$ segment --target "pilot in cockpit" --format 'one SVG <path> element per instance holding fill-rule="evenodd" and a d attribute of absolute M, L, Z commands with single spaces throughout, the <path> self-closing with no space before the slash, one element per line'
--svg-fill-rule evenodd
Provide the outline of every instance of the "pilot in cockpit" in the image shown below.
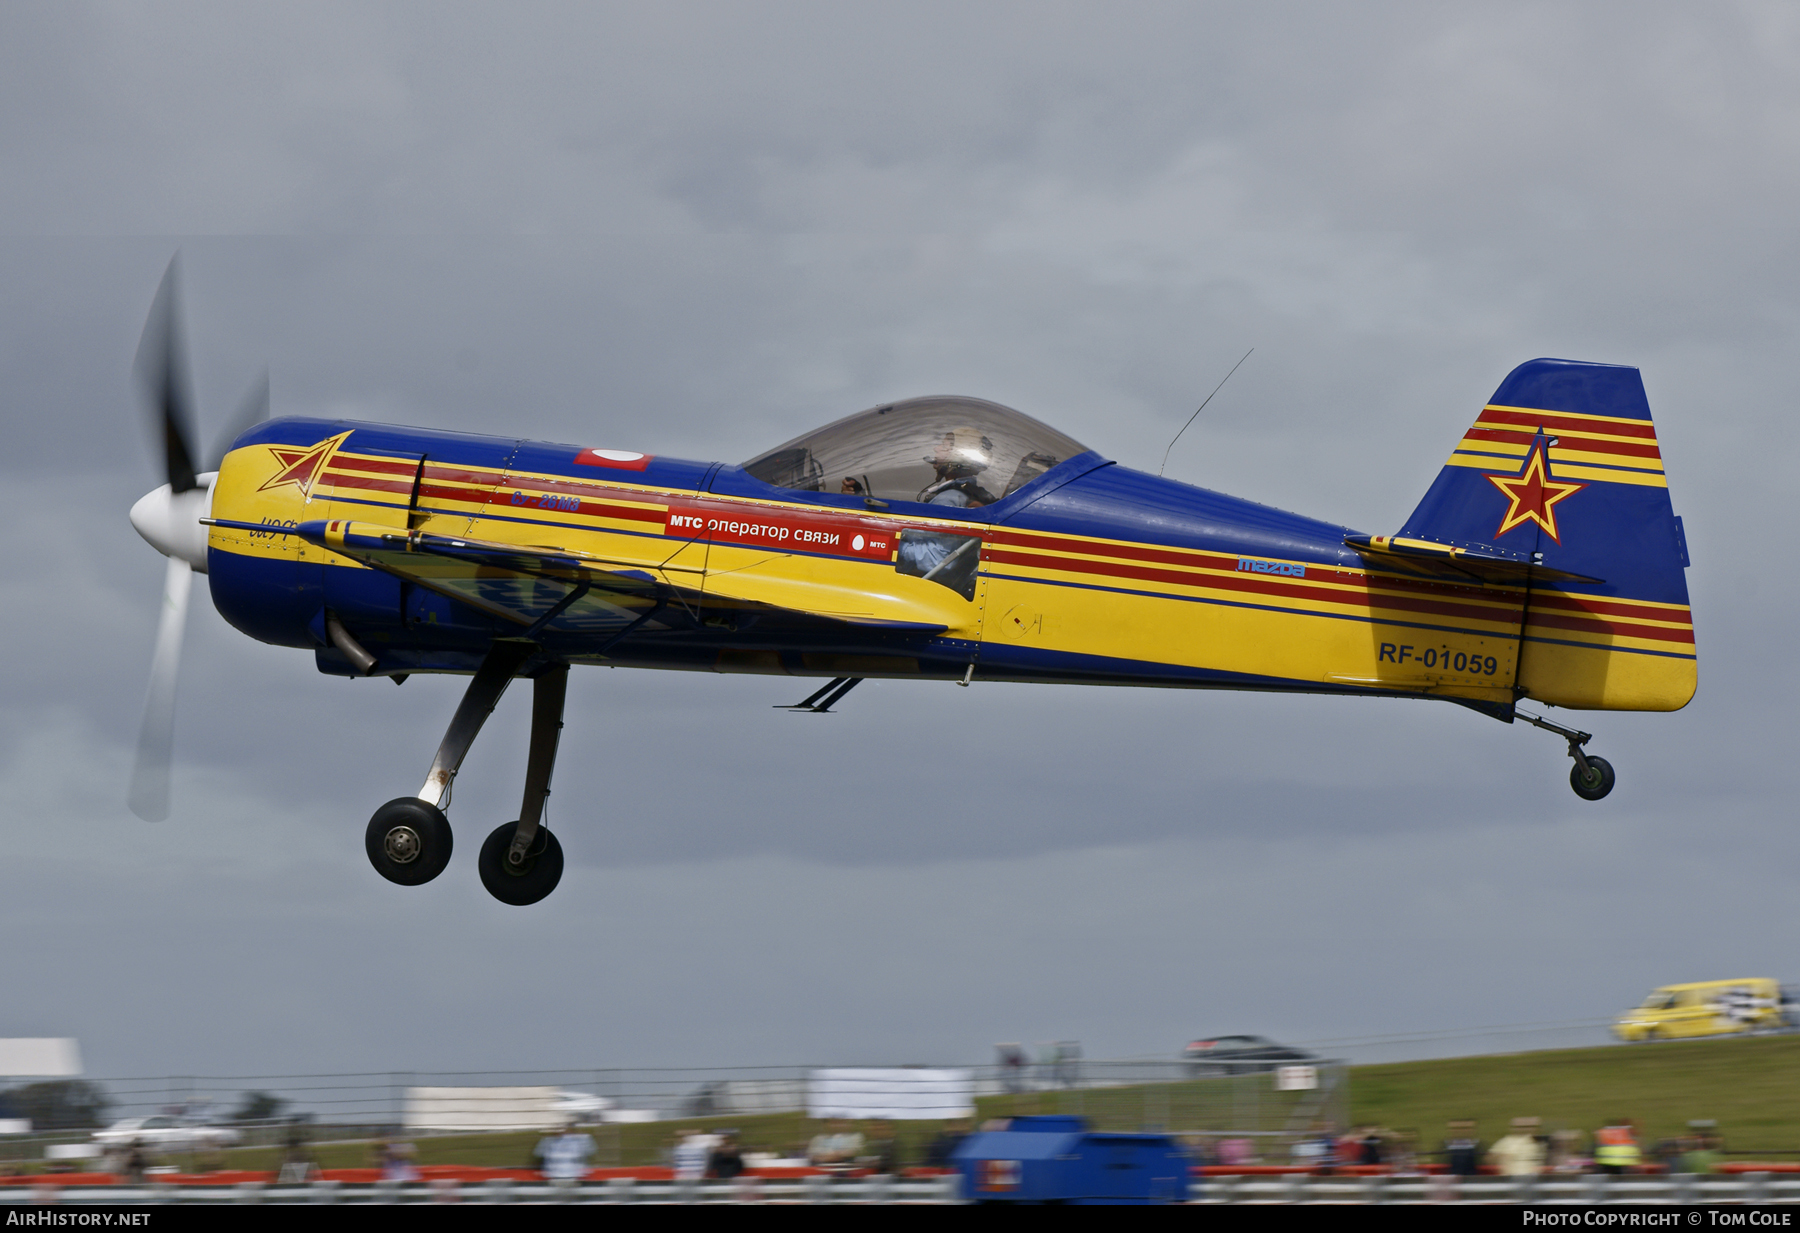
<path fill-rule="evenodd" d="M 926 504 L 969 509 L 993 503 L 996 498 L 978 482 L 978 476 L 990 465 L 994 448 L 991 439 L 971 428 L 959 428 L 945 433 L 935 444 L 933 454 L 924 460 L 933 466 L 936 478 L 922 490 L 915 499 Z M 896 566 L 899 572 L 935 580 L 972 598 L 974 571 L 979 559 L 975 552 L 980 540 L 965 535 L 941 534 L 914 530 L 905 532 L 900 542 Z"/>
<path fill-rule="evenodd" d="M 972 428 L 959 428 L 945 433 L 936 443 L 933 454 L 924 460 L 933 466 L 937 478 L 920 492 L 916 499 L 924 503 L 961 507 L 976 507 L 993 503 L 996 498 L 977 482 L 977 476 L 991 465 L 994 447 L 991 439 Z"/>

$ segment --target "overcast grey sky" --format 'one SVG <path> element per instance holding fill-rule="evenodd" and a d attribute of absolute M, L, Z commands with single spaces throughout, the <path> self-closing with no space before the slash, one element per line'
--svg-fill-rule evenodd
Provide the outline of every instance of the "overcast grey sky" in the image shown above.
<path fill-rule="evenodd" d="M 95 1074 L 982 1059 L 996 1040 L 1082 1039 L 1091 1055 L 1168 1054 L 1195 1034 L 1249 1031 L 1297 1039 L 1604 1016 L 1660 983 L 1753 974 L 1796 979 L 1791 535 L 1800 133 L 1800 11 L 1786 5 L 977 4 L 354 5 L 10 4 L 0 8 L 0 463 L 7 500 L 0 704 L 0 1035 L 78 1035 Z M 1641 366 L 1691 549 L 1701 690 L 1681 714 L 1583 716 L 1621 778 L 1602 804 L 1574 797 L 1559 741 L 1440 704 L 1226 694 L 870 682 L 830 719 L 775 714 L 806 682 L 603 670 L 575 674 L 551 819 L 570 860 L 561 889 L 534 910 L 494 904 L 474 876 L 474 841 L 517 809 L 529 691 L 508 696 L 459 778 L 457 860 L 428 888 L 393 888 L 368 869 L 360 834 L 372 809 L 419 783 L 463 683 L 343 681 L 229 630 L 197 589 L 180 696 L 174 818 L 150 827 L 123 807 L 163 568 L 124 516 L 157 475 L 129 367 L 158 277 L 179 247 L 201 415 L 216 427 L 266 362 L 278 413 L 343 415 L 735 461 L 853 409 L 920 393 L 963 392 L 1018 406 L 1121 462 L 1154 468 L 1175 429 L 1247 347 L 1257 351 L 1173 451 L 1172 476 L 1381 534 L 1398 529 L 1485 398 L 1514 364 L 1541 354 Z M 939 783 L 981 784 L 948 808 Z"/>

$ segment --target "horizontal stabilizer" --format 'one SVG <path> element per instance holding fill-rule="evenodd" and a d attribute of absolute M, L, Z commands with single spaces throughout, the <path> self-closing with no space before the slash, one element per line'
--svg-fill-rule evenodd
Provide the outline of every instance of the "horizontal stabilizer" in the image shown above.
<path fill-rule="evenodd" d="M 1343 541 L 1374 565 L 1433 577 L 1463 580 L 1471 578 L 1484 582 L 1523 584 L 1530 580 L 1599 583 L 1604 579 L 1546 567 L 1516 556 L 1450 546 L 1428 541 L 1401 537 L 1350 535 Z"/>

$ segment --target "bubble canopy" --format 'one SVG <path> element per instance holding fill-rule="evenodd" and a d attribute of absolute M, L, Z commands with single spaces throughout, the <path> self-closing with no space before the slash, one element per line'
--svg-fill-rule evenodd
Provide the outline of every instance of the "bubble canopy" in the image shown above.
<path fill-rule="evenodd" d="M 982 399 L 934 395 L 877 406 L 802 435 L 743 464 L 746 472 L 772 486 L 803 491 L 864 496 L 885 500 L 944 503 L 940 496 L 949 485 L 966 495 L 966 504 L 980 505 L 1004 498 L 1061 462 L 1087 451 L 1085 446 L 1014 409 Z"/>

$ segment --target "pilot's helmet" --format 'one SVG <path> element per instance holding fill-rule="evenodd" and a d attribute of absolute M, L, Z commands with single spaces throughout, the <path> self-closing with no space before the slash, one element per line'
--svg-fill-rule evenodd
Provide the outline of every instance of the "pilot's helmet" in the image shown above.
<path fill-rule="evenodd" d="M 972 428 L 963 427 L 946 432 L 936 444 L 933 456 L 927 459 L 945 477 L 971 476 L 985 470 L 991 465 L 994 446 L 991 439 Z"/>

